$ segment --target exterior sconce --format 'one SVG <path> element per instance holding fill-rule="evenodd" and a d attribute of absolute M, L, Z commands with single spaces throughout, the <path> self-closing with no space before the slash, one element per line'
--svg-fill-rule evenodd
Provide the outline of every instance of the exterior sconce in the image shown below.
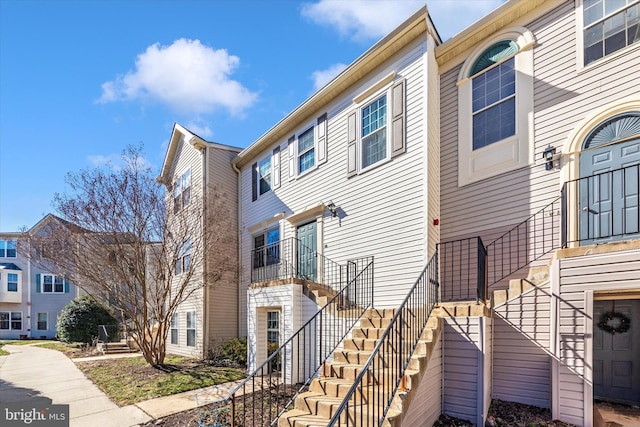
<path fill-rule="evenodd" d="M 554 156 L 556 152 L 556 151 L 555 147 L 548 146 L 544 151 L 543 154 L 543 158 L 545 161 L 545 170 L 552 170 L 553 168 Z"/>
<path fill-rule="evenodd" d="M 330 201 L 326 206 L 330 213 L 333 218 L 337 217 L 337 208 L 334 202 Z"/>

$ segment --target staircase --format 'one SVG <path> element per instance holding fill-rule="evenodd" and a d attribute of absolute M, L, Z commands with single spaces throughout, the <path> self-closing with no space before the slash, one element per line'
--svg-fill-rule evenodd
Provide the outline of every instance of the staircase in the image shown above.
<path fill-rule="evenodd" d="M 125 340 L 122 340 L 118 342 L 111 342 L 107 343 L 101 342 L 97 343 L 97 351 L 104 355 L 111 354 L 117 354 L 132 353 L 137 352 L 137 349 L 131 348 Z"/>
<path fill-rule="evenodd" d="M 310 391 L 297 395 L 294 408 L 281 416 L 278 423 L 279 427 L 300 427 L 327 426 L 343 402 L 358 376 L 364 368 L 378 342 L 392 321 L 395 311 L 390 309 L 370 309 L 365 312 L 358 326 L 353 329 L 352 333 L 333 354 L 333 360 L 324 365 L 322 375 L 311 382 Z M 378 425 L 390 396 L 392 388 L 380 386 L 385 382 L 382 376 L 389 376 L 389 371 L 398 364 L 397 353 L 390 349 L 385 354 L 376 356 L 380 363 L 380 368 L 366 374 L 362 387 L 358 387 L 356 398 L 358 405 L 352 405 L 340 416 L 340 422 L 352 425 Z M 400 391 L 416 390 L 430 357 L 434 344 L 440 332 L 440 320 L 433 316 L 429 321 L 404 374 L 404 388 Z M 410 392 L 402 397 L 396 398 L 382 425 L 389 426 L 400 426 L 403 408 L 413 396 Z"/>

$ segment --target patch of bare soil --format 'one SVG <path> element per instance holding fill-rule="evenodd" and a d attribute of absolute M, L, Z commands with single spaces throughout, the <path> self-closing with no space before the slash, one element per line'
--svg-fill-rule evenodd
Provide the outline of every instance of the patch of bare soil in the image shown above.
<path fill-rule="evenodd" d="M 573 427 L 573 425 L 552 419 L 550 410 L 534 406 L 494 399 L 491 404 L 485 425 L 485 427 Z M 473 424 L 467 421 L 448 416 L 444 414 L 434 423 L 434 427 L 471 427 Z"/>
<path fill-rule="evenodd" d="M 551 419 L 550 410 L 533 406 L 497 400 L 493 400 L 490 409 L 486 425 L 488 427 L 574 427 L 573 425 Z M 200 418 L 198 410 L 191 410 L 148 422 L 144 427 L 160 426 L 173 427 L 193 427 L 209 425 L 230 426 L 230 408 L 224 408 L 217 413 L 210 407 L 200 408 L 200 414 L 208 413 L 209 418 Z M 260 392 L 256 394 L 255 399 L 250 399 L 244 412 L 240 409 L 237 413 L 245 413 L 246 418 L 236 420 L 236 425 L 257 427 L 269 425 L 267 420 L 265 408 L 268 408 L 268 399 L 274 399 L 269 394 Z M 472 427 L 472 423 L 442 414 L 433 427 Z M 281 398 L 291 397 L 292 393 L 282 393 Z M 202 424 L 197 423 L 200 419 Z"/>
<path fill-rule="evenodd" d="M 283 407 L 295 394 L 299 386 L 280 386 L 272 390 L 265 390 L 238 397 L 235 404 L 236 412 L 236 425 L 241 426 L 265 427 L 270 426 L 271 421 L 277 414 L 277 408 Z M 206 405 L 199 408 L 175 414 L 155 420 L 150 421 L 142 426 L 146 427 L 159 426 L 173 427 L 226 426 L 231 426 L 231 405 L 222 406 L 218 405 Z"/>

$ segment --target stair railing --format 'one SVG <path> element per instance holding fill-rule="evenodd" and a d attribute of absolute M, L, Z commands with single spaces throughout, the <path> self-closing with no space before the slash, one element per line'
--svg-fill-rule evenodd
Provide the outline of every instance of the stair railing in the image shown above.
<path fill-rule="evenodd" d="M 440 301 L 446 302 L 455 301 L 470 301 L 475 299 L 476 303 L 487 298 L 487 252 L 480 236 L 441 243 L 437 245 L 440 291 Z"/>
<path fill-rule="evenodd" d="M 561 243 L 561 218 L 562 204 L 561 197 L 559 197 L 490 243 L 486 247 L 489 264 L 489 273 L 488 285 L 490 286 L 505 279 L 522 268 L 543 257 L 552 251 L 559 248 Z"/>
<path fill-rule="evenodd" d="M 231 425 L 271 426 L 277 424 L 279 418 L 295 400 L 297 395 L 307 390 L 312 380 L 320 374 L 323 366 L 332 356 L 334 351 L 373 302 L 373 256 L 348 261 L 342 269 L 344 285 L 322 308 L 276 350 L 241 383 L 228 394 L 231 406 Z"/>
<path fill-rule="evenodd" d="M 422 335 L 433 308 L 438 299 L 438 259 L 437 251 L 432 257 L 400 306 L 358 376 L 339 407 L 334 414 L 328 426 L 381 426 L 388 412 L 395 394 L 404 387 L 405 375 L 409 363 Z"/>

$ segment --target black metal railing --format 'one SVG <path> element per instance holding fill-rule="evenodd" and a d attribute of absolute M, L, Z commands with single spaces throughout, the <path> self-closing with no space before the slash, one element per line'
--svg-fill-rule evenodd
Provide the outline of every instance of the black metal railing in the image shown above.
<path fill-rule="evenodd" d="M 341 265 L 329 259 L 317 251 L 306 246 L 296 238 L 288 238 L 252 250 L 251 257 L 251 279 L 252 283 L 264 282 L 294 278 L 302 279 L 311 282 L 321 283 L 334 289 L 340 289 L 341 277 Z"/>
<path fill-rule="evenodd" d="M 640 182 L 640 163 L 630 166 L 589 176 L 566 182 L 562 189 L 562 246 L 567 247 L 569 243 L 578 242 L 585 244 L 603 243 L 611 241 L 640 237 L 640 202 L 639 198 Z M 575 226 L 571 228 L 571 237 L 569 226 L 569 213 L 574 206 L 578 208 L 574 218 L 570 218 L 575 221 Z"/>
<path fill-rule="evenodd" d="M 485 301 L 487 294 L 487 252 L 480 237 L 474 237 L 459 240 L 441 243 L 437 245 L 437 252 L 439 259 L 440 300 L 444 302 L 459 301 Z"/>
<path fill-rule="evenodd" d="M 344 283 L 340 290 L 312 317 L 295 333 L 290 337 L 247 377 L 243 382 L 230 392 L 229 397 L 231 408 L 231 424 L 235 426 L 269 426 L 277 424 L 277 420 L 295 400 L 296 395 L 307 390 L 312 380 L 319 375 L 323 365 L 364 313 L 373 304 L 373 256 L 349 261 L 341 268 Z"/>
<path fill-rule="evenodd" d="M 342 425 L 351 426 L 381 426 L 388 412 L 395 394 L 403 385 L 404 376 L 412 356 L 418 344 L 433 308 L 438 299 L 438 257 L 436 251 L 396 312 L 389 325 L 378 341 L 372 352 L 340 406 L 334 414 L 328 426 Z"/>
<path fill-rule="evenodd" d="M 561 224 L 561 198 L 559 197 L 490 243 L 486 247 L 489 265 L 488 280 L 488 287 L 503 280 L 554 250 L 560 248 Z"/>

